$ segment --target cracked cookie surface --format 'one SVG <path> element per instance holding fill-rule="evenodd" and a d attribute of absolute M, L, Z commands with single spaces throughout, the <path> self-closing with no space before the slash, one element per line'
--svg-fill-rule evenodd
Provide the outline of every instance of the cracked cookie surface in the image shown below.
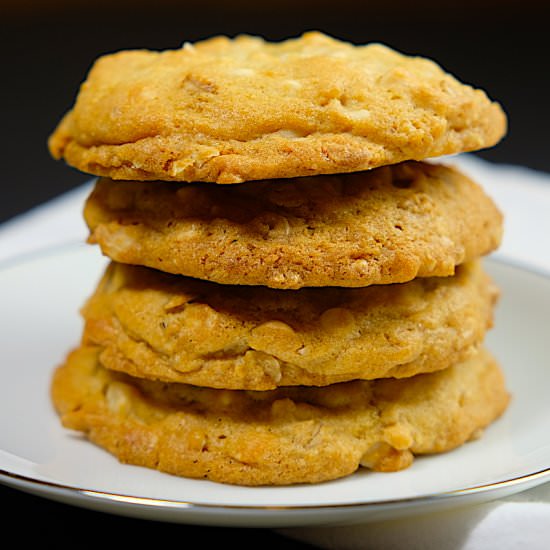
<path fill-rule="evenodd" d="M 90 242 L 99 244 L 105 255 L 118 262 L 149 266 L 169 273 L 180 274 L 225 284 L 260 285 L 284 289 L 317 286 L 364 286 L 409 281 L 416 277 L 453 275 L 456 265 L 493 251 L 500 244 L 503 227 L 501 212 L 480 186 L 452 167 L 413 161 L 361 173 L 245 183 L 231 186 L 166 182 L 123 182 L 100 178 L 85 204 L 84 215 L 90 231 Z"/>
<path fill-rule="evenodd" d="M 506 117 L 498 103 L 491 101 L 483 91 L 461 83 L 430 60 L 403 55 L 379 44 L 355 46 L 313 31 L 300 37 L 273 44 L 256 37 L 240 36 L 233 39 L 218 37 L 164 52 L 140 50 L 120 52 L 98 58 L 81 88 L 73 107 L 64 117 L 48 141 L 52 155 L 85 172 L 119 179 L 233 182 L 359 171 L 408 160 L 416 160 L 491 147 L 506 133 Z"/>
<path fill-rule="evenodd" d="M 354 289 L 331 287 L 283 291 L 265 288 L 223 285 L 167 274 L 148 268 L 111 263 L 94 293 L 81 310 L 85 323 L 83 342 L 101 347 L 101 362 L 106 367 L 140 377 L 219 388 L 265 390 L 288 385 L 324 385 L 353 379 L 398 378 L 443 369 L 472 355 L 478 350 L 493 319 L 493 308 L 499 292 L 478 262 L 461 266 L 455 276 L 418 279 L 408 283 Z"/>
<path fill-rule="evenodd" d="M 241 485 L 281 485 L 297 483 L 314 483 L 350 475 L 361 467 L 379 471 L 396 471 L 410 466 L 416 455 L 449 451 L 475 437 L 505 410 L 509 399 L 502 372 L 492 357 L 483 350 L 470 360 L 436 373 L 419 375 L 408 379 L 349 382 L 322 388 L 295 387 L 263 392 L 207 389 L 183 384 L 167 384 L 132 378 L 103 368 L 98 361 L 98 349 L 83 346 L 70 354 L 65 364 L 56 370 L 51 387 L 53 401 L 65 427 L 85 432 L 91 441 L 108 450 L 122 462 L 153 468 L 175 475 Z"/>

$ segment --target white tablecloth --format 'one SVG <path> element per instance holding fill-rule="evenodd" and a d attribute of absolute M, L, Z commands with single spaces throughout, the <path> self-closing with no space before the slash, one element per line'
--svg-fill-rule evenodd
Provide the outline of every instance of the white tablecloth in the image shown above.
<path fill-rule="evenodd" d="M 480 550 L 495 549 L 550 550 L 550 483 L 498 501 L 454 511 L 392 521 L 342 527 L 320 528 L 296 528 L 282 531 L 288 536 L 308 542 L 322 548 L 344 550 L 348 549 L 405 550 Z M 501 247 L 494 255 L 531 266 L 550 274 L 550 175 L 514 166 L 497 166 L 466 155 L 444 160 L 456 164 L 486 189 L 505 214 L 505 236 Z M 0 227 L 0 263 L 44 248 L 85 240 L 87 232 L 82 216 L 82 204 L 91 187 L 91 183 L 80 187 L 7 222 Z"/>

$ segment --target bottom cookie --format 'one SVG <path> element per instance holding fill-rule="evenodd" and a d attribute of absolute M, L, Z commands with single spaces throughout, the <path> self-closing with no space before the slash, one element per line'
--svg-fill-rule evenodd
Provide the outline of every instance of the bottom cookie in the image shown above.
<path fill-rule="evenodd" d="M 134 378 L 103 368 L 98 360 L 99 348 L 82 347 L 69 354 L 66 362 L 55 371 L 51 388 L 53 402 L 65 427 L 85 432 L 90 440 L 115 455 L 121 462 L 144 466 L 180 476 L 241 485 L 279 485 L 320 482 L 346 476 L 363 467 L 378 471 L 396 471 L 408 467 L 416 455 L 448 451 L 474 438 L 506 409 L 509 399 L 503 375 L 495 360 L 484 350 L 465 362 L 435 373 L 417 375 L 411 378 L 345 382 L 324 387 L 286 387 L 268 391 L 221 390 L 174 383 L 170 384 Z"/>

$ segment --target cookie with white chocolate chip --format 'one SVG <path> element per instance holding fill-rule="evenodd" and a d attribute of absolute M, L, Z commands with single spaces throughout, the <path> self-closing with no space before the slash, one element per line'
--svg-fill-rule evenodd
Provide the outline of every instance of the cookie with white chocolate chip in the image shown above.
<path fill-rule="evenodd" d="M 70 354 L 65 364 L 56 370 L 51 387 L 53 401 L 65 427 L 84 432 L 91 441 L 104 448 L 123 462 L 155 469 L 175 475 L 241 485 L 282 485 L 320 482 L 350 475 L 361 467 L 379 471 L 397 471 L 410 466 L 416 455 L 438 453 L 452 449 L 475 437 L 505 410 L 509 399 L 501 371 L 492 357 L 483 350 L 467 361 L 438 372 L 400 380 L 353 381 L 322 388 L 298 387 L 262 392 L 211 389 L 183 384 L 168 384 L 129 377 L 101 367 L 98 348 L 84 346 Z"/>
<path fill-rule="evenodd" d="M 420 278 L 404 284 L 378 285 L 357 289 L 330 287 L 282 291 L 270 288 L 224 285 L 167 274 L 152 269 L 112 262 L 108 267 L 99 285 L 82 310 L 85 321 L 84 342 L 101 348 L 101 362 L 106 367 L 140 377 L 229 389 L 266 390 L 289 385 L 325 385 L 346 380 L 391 377 L 401 378 L 445 368 L 470 356 L 478 350 L 492 322 L 497 289 L 478 262 L 462 265 L 452 277 Z"/>
<path fill-rule="evenodd" d="M 506 134 L 506 117 L 500 105 L 490 99 L 483 91 L 462 83 L 430 60 L 401 54 L 381 44 L 353 45 L 313 31 L 275 44 L 253 36 L 216 37 L 171 51 L 124 51 L 100 57 L 94 64 L 71 109 L 56 128 L 48 143 L 53 156 L 85 172 L 124 180 L 205 181 L 228 184 L 254 180 L 361 171 L 408 160 L 418 160 L 486 148 L 495 144 Z"/>
<path fill-rule="evenodd" d="M 185 184 L 170 182 L 128 182 L 100 179 L 86 202 L 84 215 L 90 230 L 89 242 L 98 244 L 105 255 L 118 262 L 147 266 L 167 272 L 232 285 L 259 285 L 283 289 L 323 286 L 358 287 L 409 281 L 416 277 L 445 276 L 453 274 L 457 265 L 493 251 L 500 243 L 503 229 L 502 216 L 496 205 L 480 186 L 454 168 L 430 163 L 410 162 L 360 173 L 244 183 L 239 185 Z"/>

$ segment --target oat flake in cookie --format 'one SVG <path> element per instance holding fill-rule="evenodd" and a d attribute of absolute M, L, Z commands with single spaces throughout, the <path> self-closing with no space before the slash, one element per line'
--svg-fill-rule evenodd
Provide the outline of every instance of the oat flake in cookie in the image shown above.
<path fill-rule="evenodd" d="M 408 160 L 417 160 L 491 147 L 506 134 L 506 117 L 498 103 L 490 100 L 484 92 L 462 83 L 428 59 L 403 55 L 381 44 L 355 46 L 312 31 L 300 37 L 273 44 L 255 36 L 215 37 L 180 49 L 159 52 L 143 50 L 124 51 L 98 58 L 81 88 L 73 108 L 64 117 L 48 141 L 51 154 L 82 171 L 115 179 L 195 181 L 234 183 L 252 180 L 359 171 Z"/>

